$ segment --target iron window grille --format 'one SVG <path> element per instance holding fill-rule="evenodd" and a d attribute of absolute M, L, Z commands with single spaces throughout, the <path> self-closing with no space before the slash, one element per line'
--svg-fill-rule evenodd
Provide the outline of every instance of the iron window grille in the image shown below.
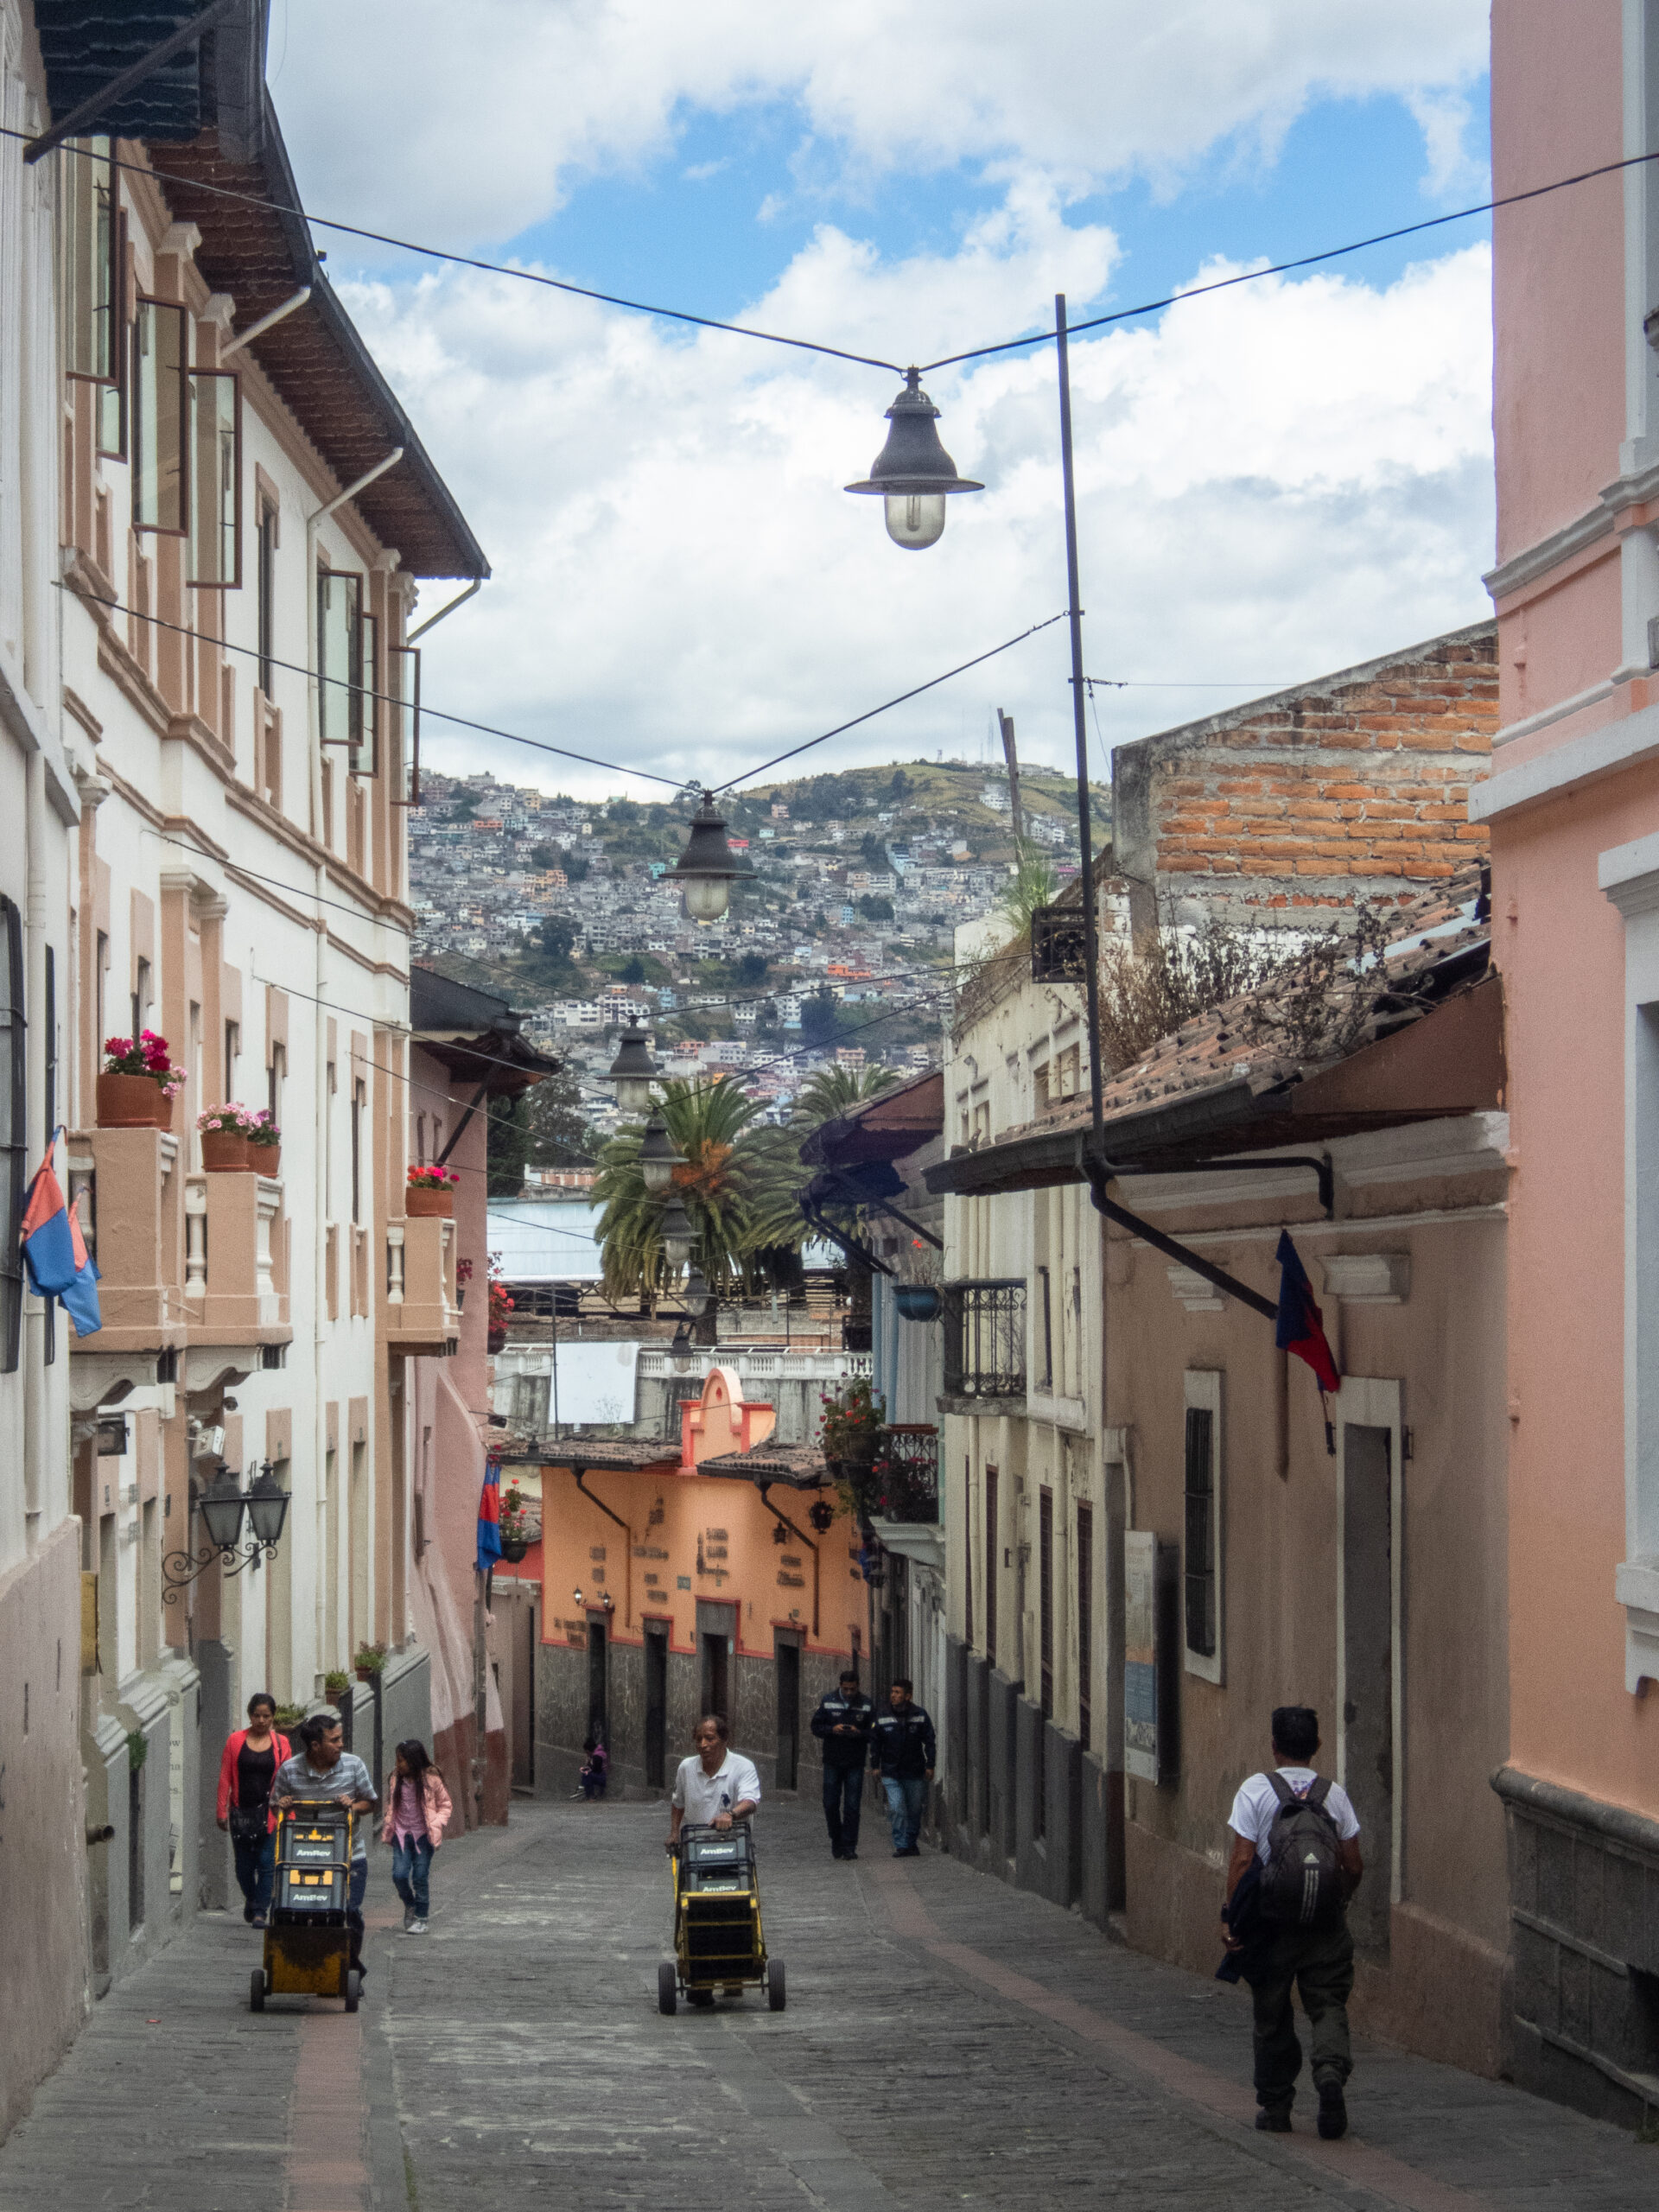
<path fill-rule="evenodd" d="M 1022 1278 L 958 1282 L 944 1287 L 944 1395 L 976 1398 L 1022 1398 L 1027 1389 L 1026 1338 L 1027 1285 Z"/>
<path fill-rule="evenodd" d="M 1086 973 L 1085 918 L 1080 905 L 1039 906 L 1033 911 L 1030 926 L 1033 980 L 1040 982 L 1083 982 Z"/>
<path fill-rule="evenodd" d="M 1188 1407 L 1185 1414 L 1185 1644 L 1191 1652 L 1207 1658 L 1215 1656 L 1217 1642 L 1216 1493 L 1213 1456 L 1214 1414 L 1209 1408 Z"/>

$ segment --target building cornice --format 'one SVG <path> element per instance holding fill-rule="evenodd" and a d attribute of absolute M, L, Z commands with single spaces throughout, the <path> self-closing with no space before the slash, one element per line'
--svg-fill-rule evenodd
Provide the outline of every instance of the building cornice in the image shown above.
<path fill-rule="evenodd" d="M 1488 822 L 1563 793 L 1570 787 L 1601 779 L 1659 756 L 1659 706 L 1650 706 L 1600 725 L 1511 766 L 1496 765 L 1490 777 L 1471 789 L 1468 804 L 1471 822 Z"/>

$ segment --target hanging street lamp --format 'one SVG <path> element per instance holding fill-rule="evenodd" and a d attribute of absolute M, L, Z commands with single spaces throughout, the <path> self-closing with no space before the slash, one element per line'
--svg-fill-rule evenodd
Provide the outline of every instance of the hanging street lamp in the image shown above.
<path fill-rule="evenodd" d="M 893 427 L 868 479 L 843 487 L 851 493 L 884 496 L 887 529 L 893 542 L 906 550 L 923 550 L 938 542 L 944 529 L 946 497 L 983 489 L 983 484 L 960 477 L 934 426 L 940 412 L 920 386 L 918 369 L 906 371 L 906 384 L 886 414 Z"/>
<path fill-rule="evenodd" d="M 235 1477 L 223 1461 L 219 1463 L 213 1481 L 198 1497 L 197 1506 L 208 1540 L 219 1554 L 233 1554 L 238 1544 L 247 1501 Z"/>
<path fill-rule="evenodd" d="M 694 1318 L 700 1319 L 706 1313 L 711 1302 L 713 1294 L 699 1265 L 692 1267 L 682 1295 L 683 1306 Z"/>
<path fill-rule="evenodd" d="M 660 1109 L 652 1110 L 645 1124 L 639 1159 L 645 1190 L 654 1194 L 662 1194 L 671 1187 L 674 1166 L 683 1162 L 683 1156 L 674 1143 Z"/>
<path fill-rule="evenodd" d="M 670 1269 L 677 1270 L 690 1259 L 695 1235 L 693 1226 L 680 1198 L 676 1194 L 671 1196 L 660 1220 L 658 1231 Z"/>
<path fill-rule="evenodd" d="M 280 1541 L 289 1501 L 289 1493 L 284 1492 L 276 1482 L 271 1463 L 266 1461 L 247 1494 L 247 1521 L 252 1537 L 265 1549 L 273 1549 Z"/>
<path fill-rule="evenodd" d="M 608 1080 L 615 1085 L 616 1103 L 622 1113 L 646 1113 L 652 1105 L 651 1087 L 660 1073 L 650 1053 L 645 1031 L 634 1027 L 622 1031 L 618 1055 L 608 1071 Z"/>
<path fill-rule="evenodd" d="M 666 879 L 682 889 L 683 910 L 690 919 L 704 924 L 718 920 L 728 910 L 732 883 L 754 880 L 755 870 L 746 856 L 733 852 L 728 840 L 725 820 L 716 808 L 713 793 L 706 789 L 691 822 L 686 845 Z"/>
<path fill-rule="evenodd" d="M 217 1465 L 213 1482 L 194 1497 L 207 1541 L 200 1548 L 168 1554 L 162 1560 L 163 1601 L 176 1604 L 180 1592 L 217 1560 L 226 1576 L 234 1575 L 262 1557 L 274 1554 L 280 1541 L 291 1495 L 279 1487 L 270 1462 L 264 1463 L 257 1478 L 245 1493 L 232 1470 L 221 1459 Z M 249 1531 L 248 1540 L 242 1541 L 245 1516 Z"/>

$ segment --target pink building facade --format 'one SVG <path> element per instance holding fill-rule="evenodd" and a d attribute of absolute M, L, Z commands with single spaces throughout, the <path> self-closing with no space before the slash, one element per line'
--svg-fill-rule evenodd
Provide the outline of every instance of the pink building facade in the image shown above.
<path fill-rule="evenodd" d="M 1470 813 L 1491 831 L 1494 949 L 1506 991 L 1510 1128 L 1509 1373 L 1511 1727 L 1509 1758 L 1494 1780 L 1510 1819 L 1512 2063 L 1521 2082 L 1625 2121 L 1659 2104 L 1659 164 L 1631 168 L 1502 211 L 1494 226 L 1497 564 L 1488 578 L 1498 622 L 1500 721 L 1490 779 L 1473 792 Z M 1502 196 L 1659 149 L 1659 0 L 1498 0 L 1493 12 L 1494 193 Z"/>

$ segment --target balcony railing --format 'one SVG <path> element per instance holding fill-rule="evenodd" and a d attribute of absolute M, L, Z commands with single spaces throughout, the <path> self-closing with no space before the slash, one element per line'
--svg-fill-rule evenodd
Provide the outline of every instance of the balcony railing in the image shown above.
<path fill-rule="evenodd" d="M 185 1179 L 183 1306 L 193 1344 L 248 1345 L 287 1340 L 289 1330 L 282 1181 L 253 1173 L 226 1172 L 188 1175 Z"/>
<path fill-rule="evenodd" d="M 391 1219 L 386 1230 L 385 1310 L 388 1347 L 406 1356 L 447 1357 L 457 1350 L 461 1314 L 456 1294 L 456 1225 L 452 1218 L 427 1217 Z"/>
<path fill-rule="evenodd" d="M 962 1281 L 944 1287 L 944 1389 L 945 1396 L 989 1400 L 1023 1397 L 1027 1389 L 1026 1334 L 1026 1283 L 1020 1278 Z"/>
<path fill-rule="evenodd" d="M 938 1522 L 938 1440 L 937 1427 L 928 1424 L 902 1424 L 887 1427 L 880 1433 L 873 1480 L 872 1514 L 887 1520 L 916 1524 L 933 1524 Z"/>
<path fill-rule="evenodd" d="M 70 1187 L 76 1195 L 91 1253 L 100 1272 L 99 1292 L 103 1328 L 92 1344 L 100 1355 L 175 1351 L 186 1344 L 188 1313 L 182 1300 L 183 1183 L 178 1138 L 154 1128 L 82 1131 L 70 1141 Z"/>

